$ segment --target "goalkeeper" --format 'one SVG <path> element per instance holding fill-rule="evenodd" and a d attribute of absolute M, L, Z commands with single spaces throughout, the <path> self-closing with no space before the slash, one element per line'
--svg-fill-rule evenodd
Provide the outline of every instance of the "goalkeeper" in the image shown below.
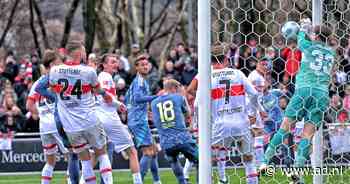
<path fill-rule="evenodd" d="M 285 117 L 280 128 L 273 137 L 264 155 L 264 163 L 261 167 L 262 171 L 269 163 L 270 159 L 274 156 L 276 147 L 281 143 L 290 131 L 292 125 L 304 118 L 305 123 L 302 135 L 302 139 L 298 145 L 297 153 L 295 159 L 295 167 L 303 167 L 310 154 L 311 141 L 315 132 L 322 124 L 324 112 L 326 111 L 329 104 L 328 89 L 331 78 L 331 73 L 335 56 L 335 51 L 328 44 L 331 39 L 331 30 L 327 27 L 323 25 L 312 27 L 310 19 L 303 19 L 301 22 L 301 27 L 297 37 L 298 47 L 303 54 L 300 69 L 296 77 L 295 92 L 288 105 L 285 112 Z"/>

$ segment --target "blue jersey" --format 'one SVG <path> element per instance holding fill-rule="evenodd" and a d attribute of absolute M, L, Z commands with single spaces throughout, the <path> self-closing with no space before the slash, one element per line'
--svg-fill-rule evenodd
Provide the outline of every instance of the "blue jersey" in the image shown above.
<path fill-rule="evenodd" d="M 268 115 L 268 119 L 265 123 L 264 129 L 266 133 L 272 133 L 277 130 L 282 122 L 283 116 L 283 112 L 279 105 L 279 99 L 282 95 L 282 92 L 279 90 L 274 90 L 276 89 L 272 90 L 271 90 L 264 94 L 263 95 L 259 100 L 264 109 L 267 113 Z"/>
<path fill-rule="evenodd" d="M 142 76 L 138 75 L 137 75 L 131 84 L 126 94 L 125 99 L 125 104 L 127 105 L 128 113 L 128 126 L 133 126 L 144 123 L 148 123 L 148 118 L 147 114 L 148 110 L 147 108 L 148 102 L 151 102 L 157 96 L 151 96 L 150 93 L 149 86 L 147 82 Z"/>
<path fill-rule="evenodd" d="M 170 94 L 161 96 L 152 101 L 151 106 L 153 118 L 154 125 L 157 127 L 158 133 L 160 137 L 160 144 L 163 149 L 168 149 L 180 144 L 186 144 L 184 143 L 194 142 L 191 135 L 187 129 L 185 123 L 185 119 L 183 114 L 188 112 L 188 106 L 185 98 L 178 94 Z"/>

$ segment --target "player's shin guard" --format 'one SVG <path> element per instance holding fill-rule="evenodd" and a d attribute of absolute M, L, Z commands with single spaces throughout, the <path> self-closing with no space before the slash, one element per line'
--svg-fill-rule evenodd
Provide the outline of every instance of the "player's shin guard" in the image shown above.
<path fill-rule="evenodd" d="M 151 156 L 143 155 L 140 160 L 140 170 L 142 178 L 143 181 L 144 179 L 144 178 L 147 173 L 150 166 L 150 163 L 152 158 Z"/>
<path fill-rule="evenodd" d="M 270 142 L 266 151 L 264 155 L 264 164 L 268 164 L 273 156 L 274 156 L 277 146 L 281 144 L 283 141 L 283 140 L 287 134 L 287 133 L 284 129 L 280 128 L 275 134 Z"/>
<path fill-rule="evenodd" d="M 160 181 L 159 173 L 158 168 L 158 158 L 156 154 L 154 157 L 152 157 L 150 168 L 153 178 L 153 181 L 156 182 Z"/>
<path fill-rule="evenodd" d="M 298 145 L 296 158 L 295 162 L 295 166 L 298 167 L 303 167 L 309 155 L 309 151 L 311 144 L 309 139 L 303 138 L 299 143 Z"/>
<path fill-rule="evenodd" d="M 68 156 L 68 164 L 69 178 L 71 183 L 74 184 L 78 184 L 79 182 L 79 175 L 80 169 L 78 155 L 73 153 L 69 153 Z"/>
<path fill-rule="evenodd" d="M 107 154 L 103 154 L 98 157 L 100 172 L 102 178 L 104 182 L 104 184 L 113 184 L 112 169 L 110 161 Z"/>
<path fill-rule="evenodd" d="M 177 161 L 173 162 L 171 162 L 171 167 L 173 171 L 173 172 L 177 179 L 179 184 L 186 184 L 186 181 L 183 173 L 183 169 L 178 159 Z"/>
<path fill-rule="evenodd" d="M 256 159 L 256 165 L 259 166 L 261 165 L 264 159 L 264 136 L 258 136 L 254 138 L 255 157 Z"/>
<path fill-rule="evenodd" d="M 217 162 L 218 168 L 219 179 L 222 181 L 226 181 L 227 180 L 225 171 L 226 167 L 227 152 L 225 148 L 220 148 L 220 150 L 218 152 Z"/>
<path fill-rule="evenodd" d="M 82 168 L 82 175 L 84 179 L 86 184 L 96 184 L 96 177 L 93 170 L 92 164 L 90 160 L 83 160 L 82 162 L 81 160 Z"/>
<path fill-rule="evenodd" d="M 54 167 L 47 163 L 46 163 L 43 169 L 42 170 L 41 184 L 50 184 L 51 182 L 52 177 L 53 173 Z"/>
<path fill-rule="evenodd" d="M 184 176 L 187 180 L 189 178 L 191 169 L 193 164 L 194 163 L 190 162 L 190 160 L 186 159 L 186 160 L 183 170 Z"/>

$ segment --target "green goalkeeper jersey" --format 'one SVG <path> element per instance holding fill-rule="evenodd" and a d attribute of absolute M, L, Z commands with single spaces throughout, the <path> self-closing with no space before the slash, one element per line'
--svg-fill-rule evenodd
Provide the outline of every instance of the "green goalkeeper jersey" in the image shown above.
<path fill-rule="evenodd" d="M 298 46 L 302 53 L 301 67 L 296 77 L 296 88 L 308 87 L 322 89 L 320 90 L 328 91 L 329 84 L 331 79 L 331 72 L 335 57 L 335 51 L 330 47 L 321 42 L 317 41 L 310 41 L 306 39 L 306 33 L 301 30 L 298 34 Z"/>

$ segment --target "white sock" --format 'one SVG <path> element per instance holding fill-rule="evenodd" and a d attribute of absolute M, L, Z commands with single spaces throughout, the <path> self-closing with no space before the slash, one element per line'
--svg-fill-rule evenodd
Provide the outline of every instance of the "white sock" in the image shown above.
<path fill-rule="evenodd" d="M 47 162 L 42 170 L 41 184 L 50 184 L 51 182 L 52 177 L 53 173 L 54 167 L 50 165 Z"/>
<path fill-rule="evenodd" d="M 100 173 L 105 184 L 113 184 L 112 169 L 110 161 L 107 154 L 103 154 L 98 157 L 100 172 Z"/>
<path fill-rule="evenodd" d="M 257 166 L 260 166 L 262 163 L 264 159 L 264 146 L 263 144 L 264 140 L 264 136 L 258 136 L 254 138 L 254 142 L 255 154 L 256 162 Z"/>
<path fill-rule="evenodd" d="M 255 161 L 253 158 L 253 161 L 245 162 L 245 166 L 246 178 L 247 184 L 258 184 L 258 175 L 256 169 Z"/>
<path fill-rule="evenodd" d="M 69 174 L 69 170 L 67 168 L 66 174 L 66 178 L 67 182 L 66 180 L 67 184 L 71 184 L 70 175 Z"/>
<path fill-rule="evenodd" d="M 143 184 L 142 179 L 140 172 L 136 173 L 133 173 L 132 175 L 133 179 L 133 183 L 136 184 Z"/>
<path fill-rule="evenodd" d="M 80 177 L 79 184 L 85 184 L 85 181 L 83 177 L 83 173 L 82 172 L 82 177 Z"/>
<path fill-rule="evenodd" d="M 186 180 L 187 179 L 189 178 L 191 169 L 192 169 L 193 164 L 194 163 L 190 162 L 187 158 L 183 169 L 184 176 Z"/>
<path fill-rule="evenodd" d="M 152 184 L 161 184 L 161 181 L 156 181 Z"/>
<path fill-rule="evenodd" d="M 93 169 L 92 165 L 91 160 L 83 160 L 82 162 L 81 160 L 82 168 L 82 175 L 84 179 L 86 184 L 96 184 L 96 177 L 94 172 Z"/>
<path fill-rule="evenodd" d="M 223 181 L 226 181 L 227 180 L 225 172 L 226 164 L 226 150 L 221 150 L 220 148 L 219 153 L 219 155 L 217 159 L 218 159 L 217 163 L 218 165 L 218 169 L 219 179 Z"/>

